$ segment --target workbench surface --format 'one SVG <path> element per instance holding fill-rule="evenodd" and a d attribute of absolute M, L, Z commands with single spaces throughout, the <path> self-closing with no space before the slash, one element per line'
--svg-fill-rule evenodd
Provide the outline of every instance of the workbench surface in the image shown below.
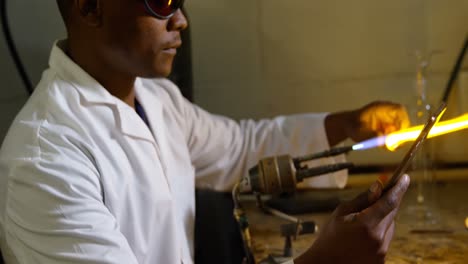
<path fill-rule="evenodd" d="M 417 192 L 417 184 L 413 182 L 404 199 L 397 221 L 396 232 L 387 257 L 387 263 L 391 264 L 422 263 L 461 263 L 468 263 L 468 231 L 464 226 L 465 219 L 468 215 L 468 182 L 437 183 L 434 187 L 434 197 L 431 209 L 427 211 L 416 202 Z M 279 226 L 288 222 L 278 218 L 261 213 L 252 202 L 245 202 L 244 206 L 247 210 L 250 223 L 253 240 L 254 254 L 257 260 L 265 259 L 270 254 L 278 255 L 282 253 L 285 238 L 280 238 Z M 318 234 L 301 235 L 293 244 L 295 256 L 299 254 L 313 243 Z M 328 220 L 330 212 L 325 213 L 315 213 L 299 215 L 302 220 L 314 220 L 320 227 Z M 357 195 L 363 188 L 353 188 Z"/>

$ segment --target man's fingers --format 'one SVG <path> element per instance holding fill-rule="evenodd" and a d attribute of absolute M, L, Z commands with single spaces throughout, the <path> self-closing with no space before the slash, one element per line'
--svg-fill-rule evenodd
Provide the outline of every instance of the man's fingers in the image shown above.
<path fill-rule="evenodd" d="M 383 188 L 381 181 L 375 181 L 368 190 L 369 191 L 364 192 L 359 195 L 354 199 L 348 202 L 343 203 L 338 209 L 338 215 L 346 215 L 360 212 L 375 202 L 380 198 Z"/>
<path fill-rule="evenodd" d="M 368 192 L 364 192 L 359 195 L 355 198 L 353 200 L 342 203 L 337 209 L 337 214 L 343 216 L 359 212 L 365 208 L 369 206 Z"/>
<path fill-rule="evenodd" d="M 395 223 L 393 220 L 390 225 L 386 231 L 384 236 L 384 240 L 381 248 L 380 251 L 382 254 L 386 254 L 387 253 L 391 242 L 394 234 L 395 228 Z"/>
<path fill-rule="evenodd" d="M 387 134 L 398 130 L 403 129 L 408 127 L 410 123 L 408 113 L 405 107 L 399 104 L 383 101 L 378 101 L 373 103 L 366 106 L 362 112 L 361 119 L 368 129 L 375 132 L 379 134 Z"/>
<path fill-rule="evenodd" d="M 394 224 L 395 217 L 398 212 L 398 208 L 396 208 L 385 217 L 378 225 L 376 229 L 378 236 L 379 237 L 383 238 L 386 234 L 386 233 L 391 226 L 393 224 Z"/>
<path fill-rule="evenodd" d="M 381 197 L 383 190 L 384 186 L 381 180 L 379 179 L 373 183 L 370 187 L 367 193 L 368 194 L 368 198 L 369 204 L 372 204 L 376 202 Z"/>
<path fill-rule="evenodd" d="M 398 208 L 404 195 L 408 188 L 410 181 L 408 175 L 402 176 L 396 185 L 383 195 L 381 199 L 380 199 L 367 209 L 363 210 L 359 217 L 362 217 L 364 222 L 365 222 L 371 226 L 376 226 L 389 214 L 394 210 Z"/>

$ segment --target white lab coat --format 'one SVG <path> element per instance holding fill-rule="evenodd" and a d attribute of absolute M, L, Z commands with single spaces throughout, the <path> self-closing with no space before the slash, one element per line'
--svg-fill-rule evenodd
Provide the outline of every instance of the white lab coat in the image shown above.
<path fill-rule="evenodd" d="M 288 153 L 296 155 L 328 149 L 323 123 L 325 114 L 306 114 L 259 121 L 244 120 L 239 123 L 227 118 L 210 114 L 185 100 L 175 85 L 166 79 L 150 80 L 139 79 L 135 85 L 137 98 L 146 111 L 150 125 L 149 129 L 133 109 L 109 93 L 77 65 L 56 45 L 52 50 L 49 69 L 45 72 L 35 92 L 16 118 L 2 146 L 0 154 L 0 235 L 7 263 L 40 263 L 49 264 L 62 263 L 193 264 L 194 206 L 194 192 L 196 185 L 219 190 L 228 190 L 262 157 L 275 154 Z M 318 186 L 343 186 L 346 181 L 346 173 L 339 172 L 311 181 Z"/>

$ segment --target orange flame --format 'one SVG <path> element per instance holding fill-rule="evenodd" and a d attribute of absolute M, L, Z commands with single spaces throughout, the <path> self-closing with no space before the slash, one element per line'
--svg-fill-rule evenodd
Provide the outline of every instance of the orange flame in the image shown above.
<path fill-rule="evenodd" d="M 402 144 L 406 142 L 413 141 L 418 137 L 424 125 L 419 125 L 406 129 L 395 132 L 390 134 L 385 137 L 385 144 L 388 150 L 394 151 L 397 148 Z M 461 116 L 448 120 L 437 123 L 431 130 L 427 138 L 432 138 L 438 136 L 450 133 L 468 128 L 468 113 Z"/>

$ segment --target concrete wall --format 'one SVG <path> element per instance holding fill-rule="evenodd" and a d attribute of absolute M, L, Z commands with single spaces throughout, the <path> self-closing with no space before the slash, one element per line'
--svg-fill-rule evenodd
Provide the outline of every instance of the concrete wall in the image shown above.
<path fill-rule="evenodd" d="M 434 56 L 429 69 L 428 82 L 429 100 L 434 103 L 440 98 L 450 71 L 468 30 L 468 0 L 407 0 L 385 1 L 361 0 L 356 1 L 264 0 L 205 0 L 186 2 L 190 13 L 193 40 L 196 101 L 208 110 L 237 118 L 253 117 L 258 118 L 290 113 L 352 109 L 373 100 L 390 100 L 406 104 L 412 112 L 416 99 L 415 83 L 416 61 L 415 50 L 428 51 L 437 50 L 441 52 Z M 468 139 L 466 131 L 446 138 L 456 144 L 443 141 L 437 144 L 440 159 L 468 160 Z M 397 161 L 403 152 L 391 153 L 379 149 L 352 154 L 351 159 L 357 162 L 373 163 Z M 452 102 L 452 115 L 462 110 Z M 462 95 L 467 96 L 467 89 Z"/>
<path fill-rule="evenodd" d="M 47 66 L 50 49 L 55 38 L 61 38 L 65 35 L 63 26 L 54 0 L 8 0 L 9 20 L 13 36 L 17 44 L 19 53 L 34 84 L 36 84 L 40 78 L 42 72 Z M 2 36 L 0 43 L 0 71 L 2 83 L 0 86 L 0 140 L 3 138 L 11 122 L 16 114 L 27 99 L 27 94 L 17 72 Z"/>
<path fill-rule="evenodd" d="M 347 1 L 329 0 L 325 1 L 295 0 L 187 0 L 186 5 L 190 15 L 194 57 L 195 97 L 197 102 L 208 110 L 236 118 L 252 117 L 256 118 L 269 117 L 280 114 L 315 111 L 333 111 L 354 108 L 376 99 L 392 100 L 413 106 L 415 96 L 414 80 L 416 65 L 414 50 L 441 50 L 431 63 L 428 86 L 430 99 L 434 101 L 439 98 L 464 36 L 468 29 L 468 0 L 409 0 L 377 1 L 369 0 Z M 15 38 L 29 74 L 36 83 L 45 67 L 53 40 L 64 36 L 64 30 L 53 0 L 9 0 L 10 21 Z M 0 140 L 4 134 L 12 119 L 27 98 L 7 50 L 4 41 L 0 41 L 0 66 L 3 83 L 0 95 Z M 438 148 L 442 158 L 468 160 L 467 134 L 462 132 L 439 141 Z M 387 153 L 381 149 L 351 155 L 351 159 L 360 162 L 388 162 L 398 160 L 399 153 Z M 451 108 L 452 115 L 468 110 L 468 105 Z M 455 103 L 468 93 L 468 88 L 463 88 Z"/>

